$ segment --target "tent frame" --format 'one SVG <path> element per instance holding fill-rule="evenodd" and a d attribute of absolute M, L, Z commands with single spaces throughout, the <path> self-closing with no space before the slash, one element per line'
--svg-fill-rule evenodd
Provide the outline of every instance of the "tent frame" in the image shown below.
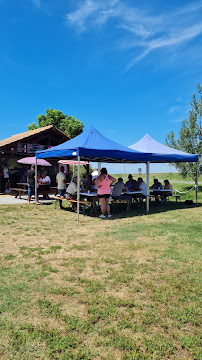
<path fill-rule="evenodd" d="M 150 194 L 149 185 L 150 165 L 150 161 L 147 161 L 146 164 L 146 182 L 147 186 L 146 197 L 146 215 L 150 214 L 149 213 L 150 207 L 149 200 Z M 77 156 L 77 222 L 79 222 L 79 211 L 80 193 L 80 156 Z M 36 208 L 37 188 L 37 159 L 36 157 L 35 170 L 35 208 Z M 197 179 L 195 191 L 196 204 L 198 204 L 198 162 L 197 164 Z M 101 162 L 98 162 L 98 174 L 100 174 L 101 166 Z"/>
<path fill-rule="evenodd" d="M 101 166 L 100 162 L 113 163 L 146 163 L 147 192 L 146 193 L 146 213 L 149 214 L 149 171 L 150 163 L 173 162 L 197 162 L 199 156 L 190 154 L 183 153 L 175 150 L 173 155 L 170 148 L 169 154 L 167 151 L 158 152 L 158 148 L 153 149 L 156 151 L 144 151 L 142 149 L 134 149 L 132 145 L 128 148 L 113 141 L 105 137 L 101 134 L 91 125 L 90 129 L 63 144 L 59 145 L 54 148 L 36 152 L 35 181 L 36 186 L 35 189 L 35 196 L 37 193 L 37 158 L 54 158 L 58 157 L 61 159 L 74 159 L 77 157 L 78 164 L 77 183 L 77 219 L 79 222 L 80 182 L 80 161 L 98 162 L 98 174 L 100 171 Z M 166 148 L 164 145 L 158 143 L 161 147 Z M 36 195 L 35 197 L 35 207 L 36 205 Z"/>
<path fill-rule="evenodd" d="M 77 211 L 77 222 L 79 222 L 79 215 L 80 191 L 80 156 L 77 156 Z M 146 205 L 146 214 L 149 214 L 149 197 L 150 193 L 149 188 L 149 173 L 150 163 L 148 160 L 146 163 L 146 180 L 147 186 Z M 36 157 L 35 170 L 35 209 L 36 207 L 37 189 L 37 159 Z M 101 162 L 98 162 L 98 174 L 100 174 L 101 166 Z"/>

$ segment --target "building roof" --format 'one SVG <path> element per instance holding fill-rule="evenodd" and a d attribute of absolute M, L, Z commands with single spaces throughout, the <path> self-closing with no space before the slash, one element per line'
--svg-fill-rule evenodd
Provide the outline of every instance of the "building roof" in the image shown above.
<path fill-rule="evenodd" d="M 49 125 L 44 127 L 35 129 L 36 130 L 32 130 L 18 134 L 12 136 L 6 139 L 0 141 L 0 148 L 7 146 L 19 141 L 24 141 L 25 139 L 29 139 L 37 135 L 47 132 L 51 130 L 53 131 L 63 138 L 63 141 L 65 141 L 69 140 L 69 137 L 53 125 Z"/>

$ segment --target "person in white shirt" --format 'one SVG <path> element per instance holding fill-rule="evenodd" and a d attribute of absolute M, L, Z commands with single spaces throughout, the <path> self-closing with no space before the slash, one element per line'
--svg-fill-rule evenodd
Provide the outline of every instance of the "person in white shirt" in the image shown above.
<path fill-rule="evenodd" d="M 76 200 L 77 196 L 77 176 L 75 176 L 72 180 L 70 184 L 68 186 L 66 190 L 67 194 L 67 197 L 70 199 Z M 76 203 L 72 203 L 72 207 L 75 211 L 76 209 Z"/>
<path fill-rule="evenodd" d="M 68 186 L 66 190 L 67 193 L 71 195 L 76 195 L 77 193 L 77 177 L 75 176 L 72 180 L 71 182 Z"/>
<path fill-rule="evenodd" d="M 145 199 L 147 194 L 147 185 L 140 176 L 137 181 L 138 186 L 138 190 L 142 191 L 140 192 L 142 193 L 138 196 L 140 203 L 141 207 L 143 207 L 143 199 Z"/>
<path fill-rule="evenodd" d="M 50 177 L 47 175 L 45 174 L 47 173 L 42 173 L 42 177 L 41 182 L 43 184 L 50 185 L 51 181 Z"/>
<path fill-rule="evenodd" d="M 46 172 L 44 172 L 43 174 L 42 172 L 42 177 L 43 178 L 39 179 L 39 185 L 42 184 L 43 184 L 43 195 L 44 193 L 43 198 L 45 199 L 49 199 L 48 192 L 50 188 L 51 180 L 49 176 L 48 176 Z"/>
<path fill-rule="evenodd" d="M 66 175 L 64 173 L 64 166 L 62 166 L 60 167 L 60 171 L 57 175 L 56 178 L 56 182 L 58 185 L 58 192 L 61 198 L 64 198 L 64 195 L 66 191 Z M 62 200 L 59 200 L 59 209 L 62 209 L 63 208 L 62 204 Z"/>
<path fill-rule="evenodd" d="M 113 188 L 112 195 L 113 199 L 116 200 L 127 200 L 127 206 L 126 210 L 129 211 L 130 209 L 130 196 L 121 193 L 124 191 L 126 191 L 126 188 L 123 182 L 123 180 L 122 178 L 118 178 L 118 182 L 115 183 Z"/>

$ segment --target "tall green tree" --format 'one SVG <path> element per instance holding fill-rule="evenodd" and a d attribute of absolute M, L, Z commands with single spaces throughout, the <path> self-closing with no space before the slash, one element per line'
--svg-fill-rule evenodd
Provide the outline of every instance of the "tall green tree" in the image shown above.
<path fill-rule="evenodd" d="M 194 154 L 198 154 L 199 158 L 198 174 L 202 173 L 202 163 L 201 165 L 202 157 L 202 133 L 201 128 L 202 106 L 202 87 L 199 83 L 197 86 L 197 94 L 194 93 L 191 103 L 191 109 L 189 112 L 189 117 L 182 121 L 180 131 L 177 139 L 175 139 L 175 135 L 172 130 L 166 137 L 166 144 L 171 147 L 188 153 Z M 184 178 L 190 176 L 196 183 L 197 173 L 197 163 L 173 163 L 177 170 L 181 173 Z"/>
<path fill-rule="evenodd" d="M 52 109 L 46 110 L 46 115 L 39 115 L 37 119 L 38 121 L 38 126 L 34 123 L 28 125 L 28 130 L 32 130 L 50 125 L 54 125 L 55 126 L 62 131 L 68 136 L 71 138 L 73 138 L 83 132 L 83 128 L 84 128 L 83 122 L 81 122 L 74 117 L 63 114 L 63 112 L 56 110 Z"/>

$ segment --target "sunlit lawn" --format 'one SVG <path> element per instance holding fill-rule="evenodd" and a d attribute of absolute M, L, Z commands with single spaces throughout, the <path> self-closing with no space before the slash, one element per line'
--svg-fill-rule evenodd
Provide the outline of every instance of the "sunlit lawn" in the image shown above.
<path fill-rule="evenodd" d="M 0 358 L 21 360 L 36 359 L 110 359 L 201 359 L 200 338 L 200 256 L 202 207 L 188 207 L 183 204 L 178 205 L 176 211 L 173 203 L 164 207 L 152 206 L 152 214 L 146 217 L 143 210 L 134 209 L 127 218 L 124 212 L 114 215 L 112 220 L 102 220 L 96 217 L 80 216 L 80 223 L 76 223 L 76 214 L 70 211 L 54 210 L 54 205 L 38 207 L 35 211 L 33 205 L 0 206 L 1 278 L 1 345 Z"/>
<path fill-rule="evenodd" d="M 189 177 L 183 178 L 181 174 L 177 173 L 167 172 L 169 173 L 150 173 L 150 175 L 149 177 L 152 184 L 152 180 L 155 178 L 159 179 L 161 181 L 168 179 L 172 184 L 172 181 L 179 181 L 194 182 L 192 178 Z M 124 173 L 126 174 L 118 174 L 112 175 L 116 178 L 121 177 L 125 178 L 126 182 L 128 179 L 128 173 Z M 132 174 L 134 178 L 135 179 L 136 179 L 140 176 L 143 177 L 143 179 L 146 179 L 146 175 L 147 174 L 143 173 L 140 175 L 138 173 L 134 173 Z M 202 175 L 200 175 L 198 181 L 201 182 L 202 182 Z"/>

